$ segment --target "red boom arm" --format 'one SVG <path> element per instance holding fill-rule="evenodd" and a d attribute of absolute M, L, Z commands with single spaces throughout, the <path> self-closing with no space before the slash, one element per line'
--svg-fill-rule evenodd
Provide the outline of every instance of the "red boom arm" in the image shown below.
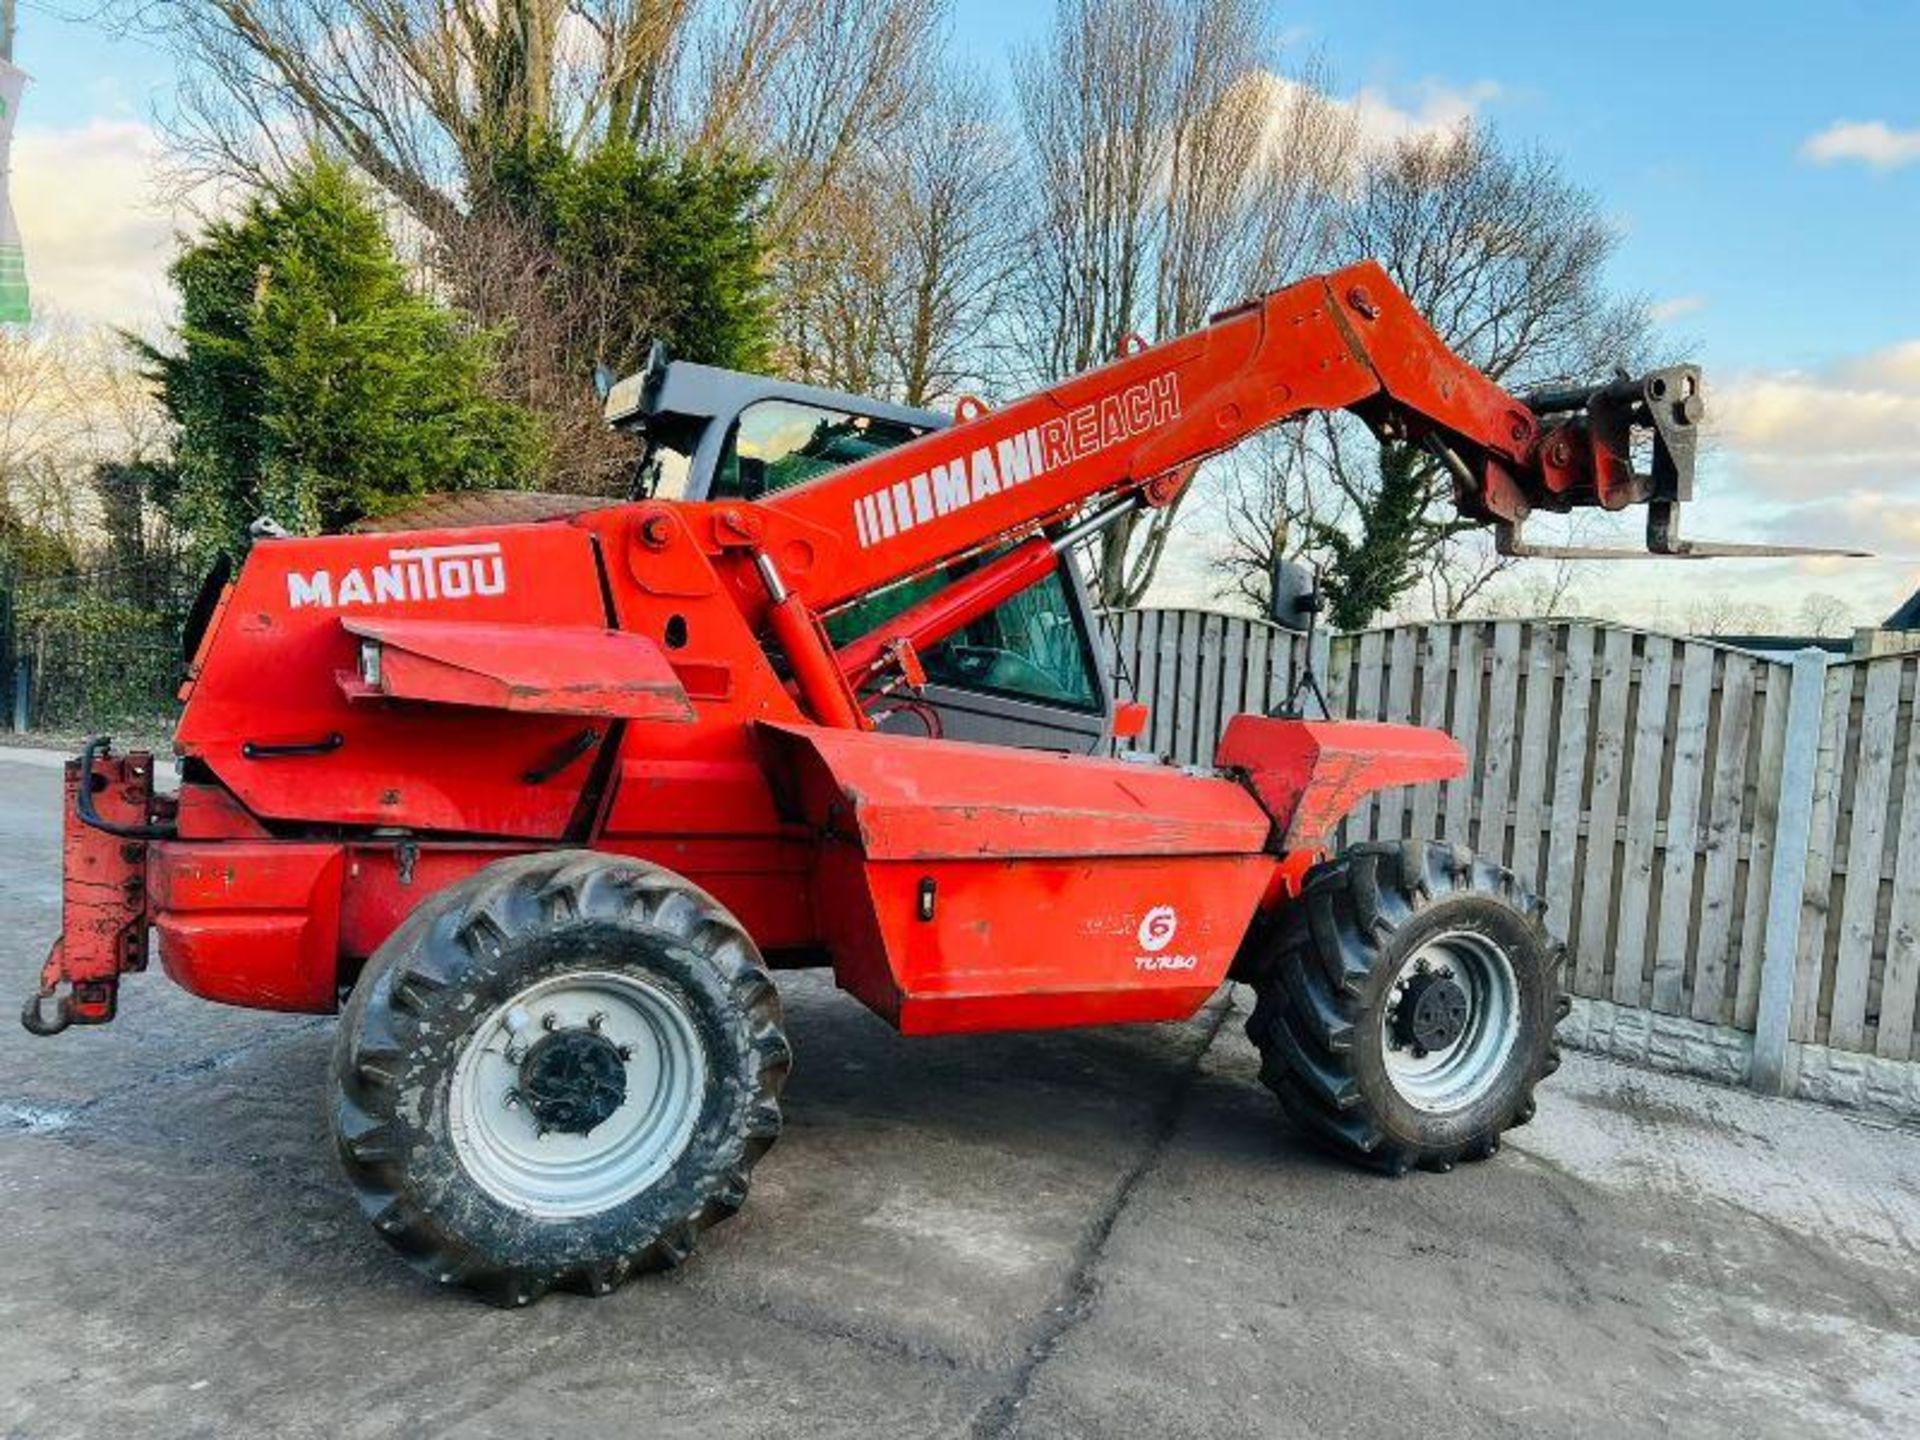
<path fill-rule="evenodd" d="M 797 605 L 816 614 L 967 555 L 1057 525 L 1096 500 L 1128 500 L 1161 506 L 1175 499 L 1198 462 L 1290 417 L 1338 408 L 1357 412 L 1382 436 L 1424 444 L 1454 474 L 1457 505 L 1470 517 L 1516 528 L 1531 511 L 1685 496 L 1658 497 L 1632 470 L 1624 426 L 1594 427 L 1576 405 L 1549 423 L 1449 349 L 1377 263 L 1366 262 L 1289 286 L 1225 314 L 1197 332 L 1133 352 L 1103 367 L 757 503 L 684 505 L 679 516 L 720 560 L 734 595 L 757 626 L 773 622 L 809 709 L 824 723 L 848 723 L 849 686 L 880 664 L 896 639 L 921 647 L 945 636 L 1052 568 L 1038 539 L 905 614 L 836 657 L 814 652 L 817 632 L 792 613 Z M 1698 417 L 1698 400 L 1690 385 L 1683 425 Z"/>

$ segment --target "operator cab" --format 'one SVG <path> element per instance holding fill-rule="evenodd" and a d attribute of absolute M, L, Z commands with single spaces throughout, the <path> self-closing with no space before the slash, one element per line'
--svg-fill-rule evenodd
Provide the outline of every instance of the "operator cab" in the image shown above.
<path fill-rule="evenodd" d="M 953 422 L 948 415 L 818 387 L 671 359 L 657 343 L 644 370 L 613 385 L 606 396 L 606 419 L 614 428 L 639 436 L 644 446 L 636 495 L 673 500 L 755 500 L 913 440 Z M 1100 750 L 1110 735 L 1111 694 L 1090 601 L 1070 551 L 1056 572 L 920 656 L 929 680 L 922 700 L 934 710 L 942 735 L 969 741 L 1078 752 Z M 823 617 L 836 645 L 852 641 L 991 557 L 976 556 L 855 601 Z M 882 728 L 920 734 L 930 727 L 913 713 L 896 713 Z"/>

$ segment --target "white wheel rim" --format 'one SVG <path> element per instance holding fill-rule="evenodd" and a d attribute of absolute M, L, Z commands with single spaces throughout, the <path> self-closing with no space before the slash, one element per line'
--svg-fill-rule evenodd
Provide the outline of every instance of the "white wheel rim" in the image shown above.
<path fill-rule="evenodd" d="M 453 1074 L 448 1117 L 456 1156 L 474 1182 L 500 1202 L 529 1215 L 560 1219 L 603 1212 L 631 1198 L 657 1182 L 683 1153 L 699 1116 L 709 1074 L 705 1048 L 683 1003 L 664 987 L 632 975 L 608 971 L 579 971 L 541 981 L 519 992 L 484 1018 L 468 1038 Z M 569 1035 L 576 1045 L 588 1034 L 605 1041 L 621 1054 L 626 1093 L 616 1108 L 585 1134 L 543 1127 L 521 1091 L 525 1056 L 545 1037 Z"/>
<path fill-rule="evenodd" d="M 1387 1077 L 1397 1093 L 1414 1108 L 1432 1114 L 1455 1113 L 1468 1108 L 1485 1096 L 1498 1081 L 1517 1043 L 1520 1025 L 1520 991 L 1510 958 L 1502 947 L 1482 934 L 1460 930 L 1435 937 L 1406 958 L 1389 984 L 1381 1014 L 1381 1044 Z M 1396 1031 L 1397 1011 L 1422 974 L 1444 974 L 1464 993 L 1467 1011 L 1465 1025 L 1453 1043 L 1419 1055 Z"/>

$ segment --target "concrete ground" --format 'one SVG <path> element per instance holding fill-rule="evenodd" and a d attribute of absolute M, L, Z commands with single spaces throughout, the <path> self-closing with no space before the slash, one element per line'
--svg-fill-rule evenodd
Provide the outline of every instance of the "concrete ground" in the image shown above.
<path fill-rule="evenodd" d="M 1920 1134 L 1871 1128 L 1836 1114 L 1571 1057 L 1528 1127 L 1491 1163 L 1388 1182 L 1327 1162 L 1296 1141 L 1257 1082 L 1239 994 L 1185 1026 L 908 1043 L 812 975 L 782 981 L 797 1055 L 784 1137 L 758 1169 L 750 1204 L 685 1268 L 592 1301 L 557 1295 L 522 1313 L 497 1312 L 419 1280 L 366 1229 L 333 1166 L 319 1099 L 333 1024 L 228 1011 L 188 999 L 154 973 L 128 981 L 119 1022 L 38 1042 L 7 1022 L 0 1038 L 0 1436 L 762 1436 L 1913 1435 L 1920 1432 Z M 56 771 L 0 757 L 0 985 L 21 997 L 56 922 Z"/>

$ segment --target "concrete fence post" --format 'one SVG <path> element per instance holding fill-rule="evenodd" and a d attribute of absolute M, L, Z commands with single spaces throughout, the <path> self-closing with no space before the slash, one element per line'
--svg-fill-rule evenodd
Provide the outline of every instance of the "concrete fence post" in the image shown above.
<path fill-rule="evenodd" d="M 1765 927 L 1760 985 L 1750 1084 L 1757 1092 L 1784 1094 L 1800 930 L 1828 657 L 1822 650 L 1807 647 L 1793 657 Z"/>

